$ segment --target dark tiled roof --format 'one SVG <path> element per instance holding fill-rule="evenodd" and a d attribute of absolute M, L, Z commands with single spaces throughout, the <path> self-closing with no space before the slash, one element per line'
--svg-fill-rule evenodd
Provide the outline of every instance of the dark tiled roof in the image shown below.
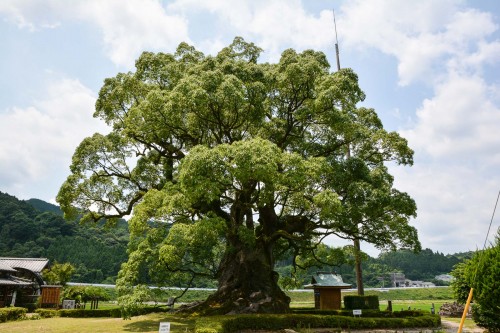
<path fill-rule="evenodd" d="M 0 268 L 6 266 L 10 267 L 11 269 L 22 268 L 27 269 L 35 273 L 40 273 L 48 264 L 49 260 L 45 258 L 16 258 L 0 257 Z"/>
<path fill-rule="evenodd" d="M 305 288 L 324 287 L 350 288 L 351 286 L 350 284 L 344 283 L 341 276 L 337 274 L 333 273 L 325 273 L 319 272 L 313 275 L 311 280 L 311 284 L 305 286 Z"/>

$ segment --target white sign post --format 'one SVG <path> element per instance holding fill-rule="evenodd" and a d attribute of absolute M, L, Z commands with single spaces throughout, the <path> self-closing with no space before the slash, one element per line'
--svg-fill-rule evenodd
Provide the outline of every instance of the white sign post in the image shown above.
<path fill-rule="evenodd" d="M 63 300 L 63 304 L 62 305 L 63 309 L 74 309 L 75 307 L 75 300 Z"/>
<path fill-rule="evenodd" d="M 353 310 L 353 316 L 361 316 L 362 312 L 362 310 L 360 309 L 356 310 Z"/>
<path fill-rule="evenodd" d="M 170 333 L 170 322 L 160 322 L 159 333 Z"/>

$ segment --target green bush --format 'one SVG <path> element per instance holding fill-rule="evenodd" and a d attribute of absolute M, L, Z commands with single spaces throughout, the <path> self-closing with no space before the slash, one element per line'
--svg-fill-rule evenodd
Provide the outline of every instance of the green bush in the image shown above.
<path fill-rule="evenodd" d="M 46 309 L 40 308 L 34 311 L 41 317 L 44 318 L 50 318 L 54 317 L 59 316 L 59 312 L 58 310 L 50 309 Z"/>
<path fill-rule="evenodd" d="M 17 305 L 19 306 L 17 307 L 21 307 L 26 308 L 28 313 L 31 313 L 35 311 L 37 307 L 37 303 L 22 303 Z"/>
<path fill-rule="evenodd" d="M 133 311 L 132 315 L 135 316 L 148 314 L 152 313 L 165 312 L 169 312 L 170 310 L 169 308 L 163 307 L 158 307 L 154 306 L 156 307 L 140 307 L 135 311 Z"/>
<path fill-rule="evenodd" d="M 497 311 L 490 309 L 485 309 L 479 305 L 474 304 L 472 307 L 472 313 L 473 319 L 476 324 L 481 327 L 487 328 L 490 333 L 500 333 L 500 312 L 498 309 Z"/>
<path fill-rule="evenodd" d="M 25 318 L 27 312 L 27 308 L 15 307 L 8 307 L 6 308 L 0 308 L 0 322 L 3 322 L 17 320 Z"/>
<path fill-rule="evenodd" d="M 395 311 L 393 312 L 384 310 L 384 311 L 369 309 L 363 309 L 361 317 L 380 318 L 395 318 L 412 317 L 416 317 L 425 315 L 429 313 L 421 310 L 407 310 Z M 329 315 L 346 316 L 353 317 L 353 310 L 322 310 L 307 308 L 296 308 L 291 310 L 295 314 L 301 314 L 324 315 Z"/>
<path fill-rule="evenodd" d="M 352 295 L 350 296 L 344 296 L 344 305 L 345 309 L 349 310 L 360 309 L 369 309 L 378 310 L 380 305 L 379 306 L 379 301 L 378 296 L 373 295 L 367 296 L 362 296 Z"/>
<path fill-rule="evenodd" d="M 425 312 L 421 310 L 402 310 L 400 311 L 394 311 L 393 314 L 394 317 L 417 317 L 422 316 L 426 314 L 428 314 L 428 312 Z"/>
<path fill-rule="evenodd" d="M 95 309 L 91 310 L 83 309 L 64 309 L 58 310 L 59 315 L 62 317 L 85 318 L 98 317 L 108 317 L 121 318 L 121 308 L 112 308 L 110 309 Z M 140 307 L 132 310 L 131 316 L 145 315 L 145 314 L 161 312 L 168 312 L 169 309 L 157 307 Z"/>
<path fill-rule="evenodd" d="M 195 333 L 218 333 L 216 329 L 211 328 L 207 328 L 201 327 L 203 328 L 197 328 L 195 331 Z"/>
<path fill-rule="evenodd" d="M 477 325 L 486 329 L 492 333 L 500 333 L 500 309 L 498 303 L 500 299 L 500 290 L 498 280 L 500 273 L 500 229 L 498 229 L 494 244 L 490 247 L 476 252 L 472 258 L 461 265 L 457 265 L 451 274 L 456 278 L 452 284 L 458 303 L 464 303 L 472 287 L 474 290 L 474 295 L 473 318 Z"/>
<path fill-rule="evenodd" d="M 59 315 L 62 317 L 85 318 L 96 317 L 111 317 L 111 313 L 110 309 L 94 309 L 90 310 L 82 309 L 61 309 L 63 310 L 59 310 Z"/>
<path fill-rule="evenodd" d="M 289 328 L 305 327 L 312 328 L 334 328 L 351 330 L 354 329 L 372 329 L 422 327 L 436 327 L 440 325 L 441 321 L 439 315 L 422 315 L 417 317 L 401 318 L 387 318 L 363 317 L 357 318 L 345 316 L 325 315 L 290 314 L 288 315 L 248 315 L 232 316 L 222 322 L 222 332 L 227 333 L 245 330 L 279 330 Z"/>
<path fill-rule="evenodd" d="M 362 317 L 375 317 L 386 318 L 397 317 L 416 316 L 425 314 L 421 311 L 404 311 L 404 314 L 399 313 L 402 311 L 393 312 L 389 311 L 384 311 L 369 309 L 364 309 L 362 312 Z M 349 316 L 353 317 L 353 310 L 322 310 L 307 308 L 297 308 L 292 310 L 292 312 L 298 314 L 305 314 L 328 315 Z"/>

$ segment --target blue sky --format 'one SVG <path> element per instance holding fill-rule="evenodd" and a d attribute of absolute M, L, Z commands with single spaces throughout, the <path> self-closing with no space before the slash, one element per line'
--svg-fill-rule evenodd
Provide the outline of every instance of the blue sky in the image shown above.
<path fill-rule="evenodd" d="M 241 36 L 264 49 L 262 61 L 276 62 L 281 52 L 289 47 L 301 50 L 312 48 L 326 53 L 334 69 L 334 35 L 332 8 L 335 8 L 342 67 L 351 67 L 358 73 L 361 86 L 367 96 L 363 104 L 375 108 L 387 129 L 404 135 L 415 152 L 414 167 L 391 167 L 398 189 L 408 192 L 418 203 L 418 216 L 412 223 L 418 230 L 423 246 L 445 253 L 473 250 L 482 247 L 500 185 L 500 1 L 419 0 L 310 1 L 288 0 L 209 1 L 193 0 L 158 1 L 150 0 L 100 0 L 76 1 L 54 0 L 1 0 L 0 7 L 0 189 L 21 199 L 38 198 L 53 202 L 59 188 L 67 175 L 72 153 L 81 139 L 96 132 L 107 132 L 105 125 L 92 117 L 96 97 L 104 79 L 120 72 L 133 71 L 134 61 L 143 50 L 173 52 L 180 42 L 186 41 L 205 53 L 213 54 L 231 42 L 235 36 Z M 499 227 L 500 217 L 493 220 L 493 230 Z M 335 240 L 329 240 L 334 245 L 342 245 Z"/>

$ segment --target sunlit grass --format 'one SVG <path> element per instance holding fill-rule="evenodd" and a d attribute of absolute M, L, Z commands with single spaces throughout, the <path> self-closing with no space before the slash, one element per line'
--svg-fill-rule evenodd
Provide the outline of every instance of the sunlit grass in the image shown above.
<path fill-rule="evenodd" d="M 476 324 L 475 323 L 472 319 L 468 318 L 466 318 L 464 322 L 464 328 L 468 329 L 472 329 L 477 328 Z M 447 318 L 443 318 L 447 321 L 453 322 L 457 324 L 460 324 L 461 318 L 457 318 L 445 317 Z"/>
<path fill-rule="evenodd" d="M 29 320 L 1 323 L 0 326 L 0 332 L 11 333 L 42 332 L 40 333 L 89 333 L 87 332 L 98 333 L 131 332 L 158 332 L 160 322 L 171 322 L 171 332 L 190 332 L 194 331 L 194 319 L 180 317 L 161 313 L 163 314 L 152 314 L 134 317 L 130 320 L 124 320 L 120 318 L 60 318 L 62 317 L 34 320 Z"/>

